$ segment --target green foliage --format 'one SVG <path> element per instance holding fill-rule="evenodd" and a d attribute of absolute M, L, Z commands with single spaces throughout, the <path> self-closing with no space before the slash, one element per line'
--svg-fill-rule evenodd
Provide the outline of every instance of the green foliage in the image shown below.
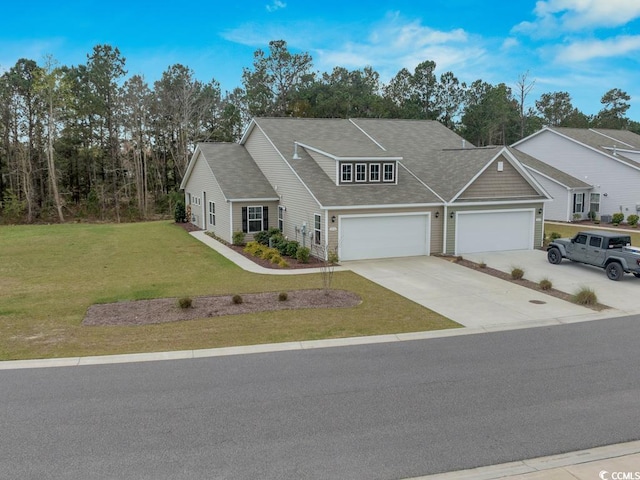
<path fill-rule="evenodd" d="M 272 255 L 270 259 L 271 263 L 278 264 L 283 260 L 281 256 L 277 253 L 274 253 L 274 255 Z"/>
<path fill-rule="evenodd" d="M 598 302 L 596 293 L 592 289 L 588 287 L 583 287 L 575 293 L 572 298 L 573 302 L 580 305 L 591 306 L 596 305 Z"/>
<path fill-rule="evenodd" d="M 232 237 L 232 241 L 233 245 L 235 245 L 240 246 L 245 244 L 245 242 L 246 234 L 241 231 L 237 231 L 233 233 Z"/>
<path fill-rule="evenodd" d="M 178 303 L 179 308 L 183 309 L 187 309 L 192 308 L 192 304 L 193 304 L 192 298 L 188 297 L 183 297 L 179 298 L 177 303 Z"/>
<path fill-rule="evenodd" d="M 175 206 L 174 217 L 174 219 L 176 223 L 184 223 L 187 221 L 186 217 L 186 213 L 185 206 L 183 202 L 177 202 Z"/>
<path fill-rule="evenodd" d="M 252 255 L 257 257 L 261 257 L 263 252 L 265 248 L 265 246 L 260 243 L 256 241 L 251 241 L 246 244 L 244 251 Z"/>
<path fill-rule="evenodd" d="M 310 249 L 307 247 L 300 247 L 299 249 L 298 247 L 296 254 L 296 258 L 299 262 L 304 263 L 308 263 L 310 258 Z"/>
<path fill-rule="evenodd" d="M 297 252 L 299 248 L 299 242 L 290 240 L 291 241 L 287 241 L 284 247 L 284 255 L 289 257 L 296 258 Z"/>
<path fill-rule="evenodd" d="M 624 218 L 624 214 L 620 212 L 619 212 L 612 214 L 612 223 L 615 224 L 619 224 L 623 222 Z"/>
<path fill-rule="evenodd" d="M 288 262 L 284 259 L 281 259 L 279 263 L 278 264 L 279 267 L 284 268 L 288 268 L 290 266 Z"/>
<path fill-rule="evenodd" d="M 278 300 L 282 302 L 287 300 L 288 299 L 288 295 L 287 292 L 280 292 L 278 296 Z"/>
<path fill-rule="evenodd" d="M 552 283 L 549 279 L 545 278 L 541 280 L 540 279 L 539 285 L 540 289 L 545 291 L 550 290 L 552 287 Z"/>
<path fill-rule="evenodd" d="M 4 193 L 4 197 L 0 210 L 2 214 L 3 223 L 17 223 L 21 221 L 24 215 L 26 207 L 26 202 L 20 200 L 16 194 L 9 190 Z"/>
<path fill-rule="evenodd" d="M 232 297 L 232 303 L 236 305 L 242 304 L 243 302 L 243 298 L 242 296 L 238 294 L 234 294 Z"/>
<path fill-rule="evenodd" d="M 553 241 L 557 239 L 562 238 L 562 235 L 560 233 L 556 232 L 552 232 L 550 235 L 550 240 Z"/>
<path fill-rule="evenodd" d="M 594 212 L 593 210 L 588 212 L 588 216 L 589 220 L 593 221 L 596 220 L 597 215 L 595 211 Z"/>
<path fill-rule="evenodd" d="M 263 245 L 268 245 L 270 236 L 268 232 L 269 231 L 261 231 L 253 234 L 254 241 L 255 241 Z"/>
<path fill-rule="evenodd" d="M 339 263 L 339 259 L 338 255 L 336 251 L 330 251 L 329 253 L 328 251 L 327 261 L 329 264 L 334 265 L 338 264 Z"/>
<path fill-rule="evenodd" d="M 640 218 L 639 216 L 635 214 L 632 214 L 627 217 L 627 221 L 628 225 L 635 227 L 636 227 Z"/>
<path fill-rule="evenodd" d="M 519 280 L 523 278 L 524 274 L 524 270 L 520 269 L 522 268 L 514 267 L 511 271 L 511 275 L 512 279 L 517 280 Z"/>

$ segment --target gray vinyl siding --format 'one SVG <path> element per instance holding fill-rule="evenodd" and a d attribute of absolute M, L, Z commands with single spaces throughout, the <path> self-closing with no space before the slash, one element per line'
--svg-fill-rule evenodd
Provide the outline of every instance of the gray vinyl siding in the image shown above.
<path fill-rule="evenodd" d="M 535 215 L 534 242 L 534 248 L 538 248 L 542 245 L 544 225 L 542 215 L 537 212 L 543 208 L 543 202 L 532 202 L 530 203 L 516 204 L 500 206 L 473 205 L 471 206 L 457 206 L 449 207 L 447 211 L 446 241 L 446 254 L 454 254 L 455 250 L 456 222 L 456 217 L 454 214 L 453 218 L 448 218 L 452 211 L 458 212 L 479 211 L 487 210 L 498 211 L 502 209 L 506 210 L 521 209 L 535 209 Z"/>
<path fill-rule="evenodd" d="M 486 169 L 475 180 L 458 198 L 462 200 L 498 198 L 539 197 L 539 194 L 511 164 L 506 159 L 499 157 Z M 502 162 L 503 170 L 498 171 L 498 162 Z"/>
<path fill-rule="evenodd" d="M 245 142 L 245 147 L 276 191 L 280 197 L 279 205 L 285 207 L 284 218 L 284 229 L 283 234 L 291 240 L 302 240 L 300 230 L 305 222 L 308 231 L 313 230 L 314 220 L 314 213 L 322 214 L 320 206 L 304 186 L 289 166 L 266 138 L 260 128 L 254 128 Z M 270 207 L 270 217 L 274 216 L 272 224 L 270 219 L 270 225 L 277 226 L 277 207 L 273 207 L 273 215 Z M 323 214 L 322 222 L 324 227 L 326 222 Z M 289 161 L 303 161 L 289 159 Z"/>
<path fill-rule="evenodd" d="M 337 166 L 337 161 L 324 155 L 318 153 L 313 151 L 307 150 L 308 153 L 327 175 L 331 178 L 334 183 L 337 183 L 336 172 Z"/>
<path fill-rule="evenodd" d="M 603 154 L 548 131 L 545 131 L 517 145 L 517 149 L 530 155 L 593 186 L 593 193 L 601 193 L 600 214 L 610 214 L 622 211 L 626 216 L 636 213 L 636 205 L 640 205 L 640 171 L 624 164 Z"/>
<path fill-rule="evenodd" d="M 218 184 L 211 170 L 201 154 L 195 161 L 194 166 L 185 188 L 185 203 L 189 194 L 197 196 L 201 199 L 202 205 L 191 205 L 192 214 L 196 215 L 196 220 L 195 224 L 200 228 L 206 228 L 206 230 L 211 231 L 221 238 L 227 241 L 231 241 L 229 224 L 229 205 L 226 201 Z M 214 201 L 216 210 L 216 222 L 215 226 L 209 224 L 209 201 Z M 204 191 L 207 195 L 202 195 Z"/>
<path fill-rule="evenodd" d="M 340 240 L 340 232 L 338 227 L 340 215 L 381 214 L 406 213 L 430 213 L 430 254 L 437 254 L 443 253 L 443 228 L 444 222 L 443 207 L 433 207 L 429 208 L 421 207 L 413 208 L 389 209 L 367 209 L 331 210 L 327 211 L 327 215 L 329 228 L 329 251 L 336 251 L 338 245 Z M 332 216 L 336 216 L 336 222 L 332 224 L 331 220 Z M 390 244 L 389 248 L 391 253 L 394 246 Z M 438 213 L 438 218 L 434 218 L 437 211 Z M 331 230 L 332 226 L 335 230 Z"/>
<path fill-rule="evenodd" d="M 277 227 L 278 223 L 277 219 L 278 211 L 278 203 L 273 201 L 269 202 L 261 201 L 237 201 L 231 203 L 232 207 L 232 219 L 233 227 L 232 232 L 243 232 L 242 211 L 242 207 L 255 206 L 268 207 L 268 228 Z M 248 242 L 253 240 L 253 233 L 245 235 L 245 241 Z"/>

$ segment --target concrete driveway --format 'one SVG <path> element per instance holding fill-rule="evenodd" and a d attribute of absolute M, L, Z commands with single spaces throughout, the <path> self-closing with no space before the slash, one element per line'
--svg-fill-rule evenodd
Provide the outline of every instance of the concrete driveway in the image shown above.
<path fill-rule="evenodd" d="M 520 251 L 466 255 L 467 259 L 479 262 L 484 261 L 488 266 L 508 272 L 515 266 L 524 269 L 525 278 L 537 281 L 545 277 L 552 281 L 554 288 L 570 293 L 585 285 L 594 289 L 600 302 L 615 307 L 599 312 L 538 292 L 456 264 L 440 257 L 414 257 L 346 262 L 342 265 L 364 277 L 468 327 L 479 328 L 490 331 L 503 329 L 556 324 L 615 317 L 640 312 L 640 304 L 634 300 L 640 288 L 640 280 L 630 275 L 619 282 L 609 281 L 602 270 L 566 262 L 560 265 L 549 265 L 544 251 Z"/>

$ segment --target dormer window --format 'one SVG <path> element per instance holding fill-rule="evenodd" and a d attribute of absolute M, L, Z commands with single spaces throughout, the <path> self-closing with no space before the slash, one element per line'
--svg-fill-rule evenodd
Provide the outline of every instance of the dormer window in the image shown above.
<path fill-rule="evenodd" d="M 341 166 L 341 182 L 352 182 L 352 174 L 353 176 L 352 170 L 353 166 L 349 163 L 343 163 Z"/>
<path fill-rule="evenodd" d="M 393 163 L 385 163 L 383 166 L 383 170 L 384 174 L 383 179 L 384 182 L 395 182 L 395 164 Z"/>
<path fill-rule="evenodd" d="M 369 181 L 372 182 L 379 182 L 380 180 L 380 164 L 376 163 L 372 163 L 369 167 L 370 168 L 369 173 Z"/>
<path fill-rule="evenodd" d="M 367 177 L 367 165 L 364 163 L 357 163 L 356 166 L 356 182 L 365 182 Z"/>

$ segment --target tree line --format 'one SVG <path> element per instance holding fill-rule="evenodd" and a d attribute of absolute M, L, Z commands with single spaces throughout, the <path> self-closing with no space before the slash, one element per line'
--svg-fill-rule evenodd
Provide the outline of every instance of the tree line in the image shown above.
<path fill-rule="evenodd" d="M 242 69 L 242 86 L 223 93 L 216 79 L 204 84 L 189 67 L 179 64 L 169 66 L 151 86 L 140 74 L 127 77 L 126 60 L 117 47 L 96 44 L 84 65 L 61 66 L 49 55 L 40 64 L 30 59 L 21 59 L 0 77 L 0 223 L 88 220 L 129 221 L 170 214 L 180 197 L 178 189 L 196 143 L 204 141 L 236 142 L 253 116 L 282 116 L 336 118 L 376 117 L 438 120 L 475 145 L 511 144 L 545 125 L 587 128 L 592 127 L 627 129 L 640 133 L 640 124 L 625 117 L 631 101 L 628 93 L 614 88 L 601 96 L 602 110 L 596 115 L 586 115 L 573 106 L 569 92 L 547 92 L 535 101 L 535 107 L 525 108 L 534 82 L 524 72 L 511 87 L 504 83 L 493 85 L 478 79 L 471 84 L 461 83 L 452 71 L 436 76 L 436 63 L 427 59 L 412 71 L 402 68 L 386 85 L 380 82 L 379 74 L 370 67 L 354 70 L 336 66 L 331 72 L 315 72 L 310 54 L 290 52 L 285 41 L 270 41 L 268 51 L 255 50 L 252 66 Z"/>

